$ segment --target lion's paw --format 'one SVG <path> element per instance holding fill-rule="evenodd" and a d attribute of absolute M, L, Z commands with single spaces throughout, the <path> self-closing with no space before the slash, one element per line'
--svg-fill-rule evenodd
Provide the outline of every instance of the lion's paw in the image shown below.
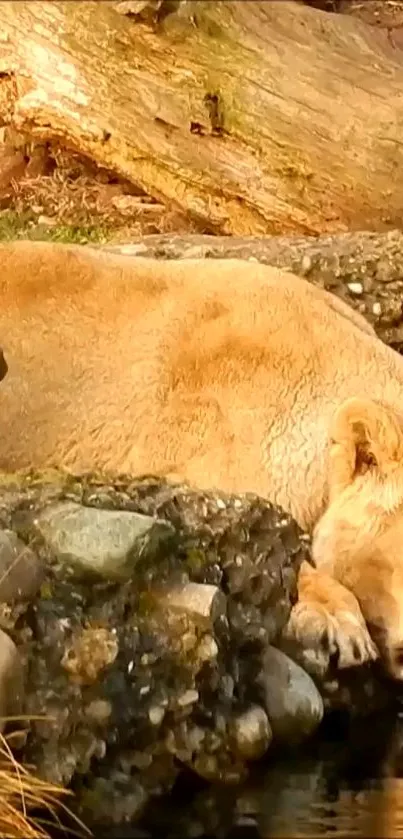
<path fill-rule="evenodd" d="M 281 645 L 284 651 L 296 658 L 309 673 L 322 679 L 327 675 L 330 669 L 342 669 L 364 664 L 379 657 L 378 651 L 370 636 L 357 601 L 353 594 L 331 578 L 315 572 L 316 576 L 304 590 L 303 585 L 298 601 L 292 610 L 289 621 L 283 633 Z"/>

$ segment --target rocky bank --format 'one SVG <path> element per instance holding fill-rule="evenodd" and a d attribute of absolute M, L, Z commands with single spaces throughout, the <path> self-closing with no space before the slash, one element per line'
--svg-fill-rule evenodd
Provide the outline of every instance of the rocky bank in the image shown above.
<path fill-rule="evenodd" d="M 184 766 L 208 781 L 235 784 L 246 777 L 250 764 L 272 750 L 298 744 L 316 729 L 329 702 L 368 708 L 367 688 L 374 691 L 374 677 L 359 678 L 359 705 L 349 682 L 319 685 L 277 647 L 296 595 L 297 574 L 303 558 L 309 557 L 309 540 L 285 512 L 252 495 L 236 496 L 199 492 L 183 486 L 171 486 L 152 477 L 138 479 L 64 476 L 55 474 L 4 477 L 0 485 L 0 716 L 24 714 L 30 719 L 20 723 L 18 759 L 36 765 L 39 776 L 75 788 L 77 813 L 89 824 L 118 824 L 138 818 L 150 797 L 168 791 Z"/>

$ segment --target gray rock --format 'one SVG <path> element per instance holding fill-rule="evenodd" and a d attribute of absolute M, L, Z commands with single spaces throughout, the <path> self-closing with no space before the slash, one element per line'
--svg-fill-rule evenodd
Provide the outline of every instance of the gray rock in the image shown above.
<path fill-rule="evenodd" d="M 269 646 L 262 655 L 262 670 L 258 679 L 258 683 L 262 691 L 263 703 L 268 716 L 275 740 L 292 745 L 296 744 L 311 735 L 321 722 L 324 712 L 323 700 L 312 679 L 303 669 L 279 650 Z"/>
<path fill-rule="evenodd" d="M 151 562 L 157 559 L 161 552 L 161 542 L 171 539 L 175 531 L 170 524 L 139 513 L 115 510 L 105 510 L 82 506 L 74 502 L 63 502 L 49 506 L 40 512 L 34 522 L 35 526 L 58 559 L 70 563 L 84 571 L 94 572 L 109 578 L 129 578 L 140 558 Z"/>
<path fill-rule="evenodd" d="M 10 637 L 0 629 L 0 731 L 3 731 L 6 721 L 6 717 L 19 715 L 21 713 L 24 690 L 24 673 L 21 658 L 16 646 Z"/>
<path fill-rule="evenodd" d="M 44 579 L 44 566 L 32 549 L 19 539 L 12 530 L 0 530 L 0 602 L 10 603 L 29 599 L 35 596 Z"/>
<path fill-rule="evenodd" d="M 235 751 L 242 758 L 246 760 L 256 760 L 260 758 L 264 755 L 268 748 L 272 739 L 272 731 L 265 711 L 259 706 L 252 706 L 246 711 L 238 716 L 232 721 L 230 729 Z"/>

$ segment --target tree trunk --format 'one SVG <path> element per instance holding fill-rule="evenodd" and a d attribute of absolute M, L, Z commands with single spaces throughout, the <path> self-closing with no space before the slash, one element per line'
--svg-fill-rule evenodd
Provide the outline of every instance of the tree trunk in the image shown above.
<path fill-rule="evenodd" d="M 232 0 L 190 0 L 186 3 L 171 3 L 164 19 L 154 23 L 119 14 L 112 2 L 11 0 L 1 5 L 0 59 L 0 99 L 4 115 L 17 129 L 37 139 L 49 139 L 78 150 L 135 182 L 149 193 L 198 219 L 206 230 L 226 234 L 301 233 L 387 227 L 399 223 L 403 207 L 402 125 L 403 121 L 403 68 L 401 54 L 384 33 L 348 16 L 328 14 L 297 3 Z"/>
<path fill-rule="evenodd" d="M 256 238 L 238 237 L 153 235 L 134 240 L 129 245 L 110 245 L 106 248 L 112 251 L 157 258 L 236 258 L 257 261 L 289 270 L 336 294 L 362 313 L 371 323 L 381 339 L 403 353 L 403 233 L 396 230 L 378 234 L 366 232 L 341 234 L 316 237 L 268 237 Z"/>

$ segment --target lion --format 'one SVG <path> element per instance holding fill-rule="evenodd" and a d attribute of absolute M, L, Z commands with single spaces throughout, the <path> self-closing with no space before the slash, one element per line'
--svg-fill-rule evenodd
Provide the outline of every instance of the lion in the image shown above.
<path fill-rule="evenodd" d="M 7 471 L 53 467 L 79 472 L 97 469 L 132 474 L 150 474 L 231 493 L 253 492 L 279 505 L 311 534 L 315 569 L 305 562 L 299 577 L 299 593 L 285 635 L 306 649 L 318 671 L 325 672 L 331 659 L 343 668 L 374 660 L 379 655 L 392 678 L 403 679 L 403 358 L 380 340 L 365 319 L 337 297 L 288 272 L 257 263 L 238 260 L 156 260 L 115 254 L 82 246 L 20 241 L 0 244 L 0 337 L 9 368 L 0 388 L 0 469 Z"/>

